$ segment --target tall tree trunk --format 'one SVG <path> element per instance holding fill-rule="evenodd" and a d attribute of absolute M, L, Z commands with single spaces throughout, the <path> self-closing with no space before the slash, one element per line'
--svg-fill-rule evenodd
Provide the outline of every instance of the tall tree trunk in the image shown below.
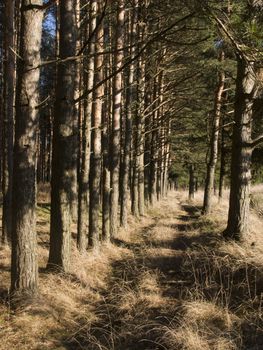
<path fill-rule="evenodd" d="M 164 163 L 164 168 L 163 185 L 162 183 L 163 188 L 163 192 L 164 196 L 167 196 L 168 192 L 168 178 L 169 174 L 170 156 L 170 140 L 169 140 L 171 133 L 171 121 L 169 120 L 166 122 L 167 126 L 165 138 L 165 151 L 164 158 L 165 156 Z"/>
<path fill-rule="evenodd" d="M 110 179 L 109 156 L 109 140 L 110 122 L 111 108 L 110 97 L 104 102 L 103 125 L 102 141 L 103 153 L 103 172 L 102 195 L 102 239 L 105 243 L 110 241 L 110 195 L 111 191 L 110 184 Z M 106 95 L 110 95 L 110 82 L 108 82 L 106 89 Z"/>
<path fill-rule="evenodd" d="M 121 112 L 122 90 L 122 73 L 118 72 L 113 79 L 113 111 L 112 124 L 111 157 L 111 200 L 110 223 L 110 229 L 111 237 L 114 237 L 116 235 L 118 226 L 118 213 L 119 191 L 119 179 L 120 157 L 120 130 Z M 116 35 L 116 51 L 114 63 L 115 69 L 118 70 L 122 66 L 123 56 L 124 56 L 122 48 L 124 47 L 124 19 L 125 17 L 124 0 L 118 0 L 117 24 Z"/>
<path fill-rule="evenodd" d="M 157 157 L 157 161 L 156 166 L 157 166 L 156 175 L 156 191 L 157 199 L 160 200 L 162 195 L 162 187 L 163 165 L 163 157 L 164 159 L 163 152 L 164 143 L 163 126 L 163 108 L 161 107 L 164 97 L 163 98 L 164 84 L 163 73 L 161 72 L 159 76 L 159 92 L 157 108 L 158 108 L 157 113 L 157 144 L 156 146 L 158 150 L 158 152 L 156 152 Z"/>
<path fill-rule="evenodd" d="M 144 114 L 145 133 L 144 140 L 144 189 L 145 203 L 147 207 L 150 203 L 150 169 L 151 137 L 150 128 L 151 130 L 151 117 L 150 113 L 147 113 L 146 117 Z M 152 86 L 148 69 L 146 65 L 145 74 L 145 109 L 150 107 L 151 102 L 151 96 Z M 148 53 L 149 52 L 146 52 L 146 57 Z"/>
<path fill-rule="evenodd" d="M 72 118 L 73 135 L 72 142 L 72 156 L 71 154 L 72 162 L 72 184 L 71 193 L 72 197 L 70 201 L 71 211 L 71 216 L 73 221 L 77 223 L 78 217 L 78 177 L 79 155 L 80 140 L 79 139 L 81 131 L 80 126 L 79 120 L 81 119 L 81 101 L 74 104 L 74 108 Z M 80 38 L 80 0 L 74 0 L 74 9 L 75 21 L 74 28 L 71 29 L 74 33 L 75 49 L 74 56 L 79 50 L 81 45 Z M 77 60 L 75 63 L 75 75 L 74 90 L 75 88 L 74 100 L 78 99 L 80 95 L 81 81 L 81 72 L 80 70 L 81 66 L 80 61 Z"/>
<path fill-rule="evenodd" d="M 131 63 L 129 67 L 128 74 L 128 84 L 126 98 L 126 110 L 125 131 L 124 152 L 123 161 L 123 165 L 122 169 L 123 173 L 121 184 L 122 189 L 121 192 L 121 207 L 120 222 L 122 227 L 127 227 L 128 212 L 129 194 L 129 186 L 130 164 L 131 154 L 132 132 L 132 118 L 134 110 L 134 106 L 133 103 L 135 95 L 135 88 L 134 84 L 135 80 L 135 64 Z M 134 0 L 133 5 L 132 13 L 130 15 L 130 44 L 133 45 L 130 51 L 131 59 L 135 56 L 136 51 L 135 46 L 135 42 L 137 35 L 137 29 L 138 7 L 138 0 Z"/>
<path fill-rule="evenodd" d="M 0 179 L 0 186 L 2 189 L 2 171 L 3 153 L 3 131 L 2 133 L 3 128 L 4 108 L 4 98 L 3 89 L 4 88 L 0 89 L 0 134 Z M 3 80 L 4 74 L 4 63 L 2 58 L 0 61 L 0 86 L 3 87 L 4 83 L 4 78 Z M 0 44 L 0 48 L 1 52 L 4 52 L 4 40 L 1 40 Z"/>
<path fill-rule="evenodd" d="M 91 92 L 85 101 L 84 108 L 84 117 L 82 127 L 81 161 L 81 167 L 79 179 L 78 208 L 78 224 L 77 241 L 78 249 L 82 252 L 86 250 L 89 224 L 89 182 L 90 160 L 90 128 L 92 108 L 93 93 Z M 84 79 L 85 89 L 89 91 L 93 88 L 94 80 L 94 57 L 92 56 L 95 52 L 95 38 L 93 38 L 88 48 L 90 56 L 87 61 L 87 72 Z M 92 0 L 89 12 L 89 28 L 87 31 L 87 37 L 96 29 L 96 15 L 97 7 L 96 0 Z"/>
<path fill-rule="evenodd" d="M 229 205 L 228 224 L 223 236 L 231 238 L 238 240 L 242 240 L 248 231 L 249 216 L 250 196 L 251 166 L 252 146 L 251 134 L 252 130 L 253 102 L 257 92 L 257 78 L 255 72 L 255 67 L 253 63 L 249 63 L 244 59 L 237 57 L 237 64 L 236 94 L 235 101 L 235 114 L 234 118 L 235 122 L 233 129 L 232 146 L 231 175 L 230 201 Z"/>
<path fill-rule="evenodd" d="M 210 154 L 209 161 L 207 165 L 207 172 L 205 186 L 204 198 L 203 209 L 203 213 L 206 214 L 210 213 L 212 205 L 212 197 L 214 186 L 215 176 L 215 172 L 218 156 L 218 150 L 219 138 L 220 130 L 219 132 L 221 114 L 222 100 L 223 93 L 225 80 L 225 74 L 221 66 L 220 68 L 218 83 L 215 95 L 214 110 L 213 122 L 210 146 Z M 219 62 L 223 64 L 224 58 L 224 51 L 221 51 L 219 58 Z"/>
<path fill-rule="evenodd" d="M 144 135 L 145 131 L 144 105 L 145 99 L 145 57 L 146 56 L 142 55 L 139 60 L 138 65 L 138 80 L 139 78 L 138 86 L 139 92 L 138 90 L 139 113 L 137 122 L 138 128 L 137 132 L 138 142 L 138 158 L 137 162 L 138 166 L 138 207 L 139 215 L 142 216 L 144 215 L 145 204 L 144 181 L 144 147 L 145 139 Z M 145 26 L 140 30 L 139 35 L 140 41 L 143 42 L 144 37 L 144 33 Z"/>
<path fill-rule="evenodd" d="M 13 165 L 13 144 L 14 122 L 14 96 L 15 74 L 15 56 L 11 49 L 14 48 L 15 40 L 14 28 L 15 12 L 15 3 L 11 0 L 7 0 L 5 3 L 5 52 L 4 75 L 4 101 L 3 134 L 3 176 L 2 180 L 3 194 L 3 203 L 2 226 L 2 240 L 4 243 L 11 241 L 12 223 L 12 187 Z"/>
<path fill-rule="evenodd" d="M 110 242 L 110 208 L 111 178 L 110 173 L 109 154 L 111 125 L 112 103 L 112 81 L 113 80 L 109 79 L 106 84 L 105 89 L 105 96 L 108 97 L 104 100 L 103 117 L 102 143 L 103 163 L 103 169 L 102 192 L 102 240 L 105 242 Z M 104 41 L 105 48 L 107 47 L 111 49 L 111 29 L 110 24 L 108 19 L 104 28 Z M 110 75 L 112 66 L 111 63 L 111 58 L 109 55 L 105 62 L 104 66 L 105 68 L 105 76 Z"/>
<path fill-rule="evenodd" d="M 42 29 L 43 11 L 37 8 L 42 5 L 42 0 L 23 0 L 21 10 L 21 21 L 19 57 L 17 71 L 16 104 L 15 140 L 14 151 L 14 162 L 13 193 L 16 199 L 13 203 L 12 251 L 11 270 L 11 291 L 20 293 L 24 295 L 31 294 L 35 294 L 37 290 L 38 280 L 37 246 L 36 223 L 36 215 L 35 211 L 36 205 L 36 152 L 38 120 L 38 89 L 40 73 L 40 69 L 32 69 L 40 64 L 40 52 Z"/>
<path fill-rule="evenodd" d="M 132 183 L 132 194 L 131 198 L 132 202 L 131 207 L 132 214 L 136 217 L 140 216 L 139 215 L 139 193 L 138 188 L 139 182 L 139 178 L 138 165 L 139 167 L 138 161 L 139 157 L 138 156 L 139 150 L 138 129 L 138 120 L 140 117 L 137 108 L 136 113 L 136 124 L 133 129 L 133 137 L 134 141 L 133 142 L 134 146 L 133 153 L 133 162 Z"/>
<path fill-rule="evenodd" d="M 53 268 L 59 268 L 65 272 L 69 271 L 70 265 L 71 241 L 71 229 L 72 209 L 71 211 L 72 191 L 74 184 L 75 169 L 71 155 L 75 152 L 75 137 L 72 117 L 75 113 L 74 99 L 75 93 L 75 76 L 76 66 L 74 61 L 68 61 L 58 65 L 55 108 L 53 140 L 52 173 L 51 186 L 51 213 L 50 236 L 50 247 L 48 267 Z M 76 47 L 76 35 L 75 31 L 76 25 L 76 20 L 74 10 L 76 7 L 76 0 L 60 0 L 59 5 L 60 20 L 59 37 L 59 54 L 61 59 L 74 56 Z"/>
<path fill-rule="evenodd" d="M 156 198 L 157 180 L 157 171 L 158 149 L 158 119 L 159 115 L 158 106 L 160 96 L 159 91 L 162 84 L 162 76 L 161 78 L 157 76 L 154 80 L 153 107 L 152 119 L 151 120 L 152 122 L 150 126 L 151 130 L 151 143 L 150 154 L 149 183 L 149 201 L 152 206 L 155 202 Z M 157 83 L 160 82 L 160 85 Z"/>
<path fill-rule="evenodd" d="M 97 248 L 100 242 L 100 230 L 99 226 L 100 212 L 100 194 L 101 174 L 102 139 L 101 135 L 102 117 L 102 109 L 103 103 L 102 99 L 104 94 L 104 86 L 100 85 L 94 92 L 93 98 L 91 122 L 91 145 L 90 168 L 90 175 L 89 179 L 90 187 L 89 210 L 89 246 Z M 96 32 L 95 49 L 96 54 L 94 64 L 94 85 L 98 84 L 99 82 L 103 80 L 103 56 L 104 40 L 103 36 L 104 32 L 102 24 L 100 25 Z M 102 4 L 100 0 L 97 0 L 97 13 L 101 14 Z"/>
<path fill-rule="evenodd" d="M 220 165 L 220 169 L 219 188 L 219 199 L 220 201 L 223 197 L 223 192 L 225 184 L 226 166 L 227 163 L 226 158 L 227 153 L 226 148 L 226 142 L 225 137 L 226 139 L 226 133 L 224 129 L 225 128 L 222 128 L 221 135 L 221 143 Z M 223 125 L 224 123 L 224 119 L 223 117 L 222 124 Z"/>

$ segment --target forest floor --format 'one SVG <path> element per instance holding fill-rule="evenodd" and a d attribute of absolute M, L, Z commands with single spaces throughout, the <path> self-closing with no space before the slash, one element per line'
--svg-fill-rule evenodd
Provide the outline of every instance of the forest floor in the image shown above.
<path fill-rule="evenodd" d="M 24 305 L 15 311 L 10 308 L 8 294 L 10 267 L 10 252 L 8 248 L 1 248 L 0 257 L 1 302 L 0 307 L 0 349 L 76 350 L 80 349 L 93 350 L 163 350 L 233 350 L 237 349 L 256 350 L 263 349 L 263 311 L 262 307 L 263 285 L 263 246 L 262 223 L 260 209 L 263 198 L 256 189 L 254 198 L 251 222 L 251 233 L 246 242 L 241 244 L 224 241 L 221 236 L 227 216 L 227 198 L 219 204 L 215 203 L 213 213 L 208 216 L 200 216 L 201 192 L 193 202 L 188 202 L 185 192 L 175 192 L 159 202 L 140 220 L 130 218 L 128 231 L 121 229 L 113 244 L 102 246 L 100 251 L 88 251 L 85 255 L 81 255 L 74 249 L 72 253 L 72 270 L 70 274 L 52 274 L 45 270 L 48 252 L 49 205 L 43 201 L 39 206 L 38 215 L 39 256 L 40 267 L 39 296 L 29 305 Z"/>

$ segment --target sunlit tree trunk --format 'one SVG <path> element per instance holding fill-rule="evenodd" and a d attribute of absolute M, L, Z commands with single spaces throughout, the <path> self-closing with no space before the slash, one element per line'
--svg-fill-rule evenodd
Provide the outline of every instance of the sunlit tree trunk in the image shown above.
<path fill-rule="evenodd" d="M 78 176 L 79 156 L 79 150 L 80 140 L 79 138 L 81 134 L 80 126 L 81 124 L 80 120 L 82 111 L 81 110 L 81 102 L 77 102 L 79 103 L 74 103 L 74 108 L 72 118 L 73 135 L 72 144 L 72 190 L 71 188 L 72 197 L 70 201 L 71 211 L 71 216 L 73 221 L 77 223 L 78 217 Z M 74 34 L 75 48 L 74 56 L 79 51 L 81 43 L 80 40 L 80 15 L 81 7 L 80 0 L 75 0 L 74 7 L 75 22 L 74 27 L 72 30 Z M 75 75 L 74 90 L 75 88 L 74 100 L 78 99 L 80 95 L 81 81 L 81 64 L 79 60 L 76 60 L 75 65 Z"/>
<path fill-rule="evenodd" d="M 122 170 L 123 172 L 121 180 L 121 211 L 120 218 L 121 226 L 127 227 L 129 200 L 129 184 L 130 166 L 131 152 L 132 134 L 133 114 L 135 110 L 134 105 L 135 93 L 136 89 L 135 84 L 135 64 L 134 62 L 129 66 L 128 75 L 128 84 L 126 98 L 126 110 L 125 131 L 124 150 L 123 163 Z M 133 58 L 136 52 L 135 43 L 137 36 L 137 30 L 138 8 L 138 0 L 134 0 L 132 12 L 130 15 L 130 24 L 129 28 L 131 32 L 129 36 L 130 38 L 130 44 L 133 45 L 130 51 L 130 57 Z"/>
<path fill-rule="evenodd" d="M 100 206 L 100 188 L 102 171 L 101 173 L 102 141 L 101 133 L 102 121 L 102 109 L 103 103 L 102 99 L 104 94 L 104 86 L 100 85 L 94 92 L 93 99 L 91 119 L 91 144 L 90 167 L 90 173 L 89 182 L 90 186 L 89 209 L 89 246 L 97 248 L 100 242 L 100 230 L 99 225 L 101 204 Z M 96 55 L 94 61 L 94 85 L 98 84 L 103 78 L 103 54 L 102 56 L 104 42 L 103 35 L 104 33 L 102 24 L 96 31 L 95 48 Z M 100 14 L 102 5 L 101 0 L 97 0 L 97 13 Z"/>
<path fill-rule="evenodd" d="M 111 183 L 109 155 L 110 141 L 111 127 L 112 105 L 112 81 L 110 78 L 105 85 L 105 94 L 106 98 L 104 99 L 103 118 L 102 142 L 103 164 L 102 191 L 102 238 L 103 242 L 110 242 L 110 203 Z M 104 27 L 104 42 L 105 48 L 112 49 L 111 40 L 111 27 L 108 19 Z M 105 60 L 104 68 L 105 76 L 110 75 L 112 67 L 111 62 L 111 57 L 108 56 Z"/>
<path fill-rule="evenodd" d="M 89 181 L 90 159 L 90 128 L 92 108 L 93 93 L 91 92 L 87 97 L 84 104 L 84 115 L 82 127 L 81 159 L 81 165 L 79 177 L 78 208 L 78 224 L 77 243 L 78 247 L 81 252 L 85 251 L 87 247 L 87 242 L 89 222 Z M 86 62 L 87 67 L 87 71 L 84 77 L 85 90 L 91 91 L 94 83 L 94 58 L 93 54 L 95 53 L 95 38 L 93 37 L 87 51 L 91 55 Z M 89 28 L 86 32 L 86 39 L 95 30 L 96 26 L 97 5 L 95 0 L 92 0 L 89 12 Z"/>
<path fill-rule="evenodd" d="M 118 213 L 119 191 L 119 179 L 120 157 L 120 136 L 121 114 L 122 88 L 122 71 L 114 75 L 113 82 L 113 105 L 112 128 L 110 161 L 111 171 L 111 197 L 110 220 L 110 229 L 111 237 L 114 237 L 116 235 L 118 226 Z M 117 71 L 122 65 L 123 59 L 124 54 L 122 49 L 124 46 L 124 21 L 125 15 L 124 0 L 119 0 L 118 3 L 117 22 L 116 27 L 116 50 L 114 63 L 114 67 Z"/>
<path fill-rule="evenodd" d="M 139 85 L 138 83 L 139 91 L 139 108 L 138 131 L 138 162 L 137 160 L 138 166 L 138 211 L 140 216 L 144 215 L 145 202 L 144 185 L 144 145 L 145 139 L 144 135 L 145 129 L 144 106 L 145 96 L 145 58 L 146 57 L 142 56 L 139 61 L 139 69 L 138 73 L 139 77 Z M 141 40 L 143 40 L 143 36 L 141 33 Z"/>
<path fill-rule="evenodd" d="M 20 293 L 24 295 L 31 295 L 37 293 L 38 281 L 36 219 L 36 152 L 38 120 L 38 91 L 40 72 L 38 68 L 32 69 L 40 64 L 40 52 L 42 31 L 43 11 L 38 8 L 42 6 L 42 0 L 23 0 L 21 10 L 21 19 L 20 42 L 19 57 L 17 71 L 15 132 L 14 160 L 13 193 L 16 199 L 13 203 L 12 220 L 13 218 L 12 238 L 11 281 L 11 291 Z"/>
<path fill-rule="evenodd" d="M 207 165 L 207 171 L 205 187 L 204 196 L 203 211 L 204 215 L 210 213 L 212 205 L 212 196 L 214 187 L 215 177 L 215 172 L 218 156 L 218 151 L 220 128 L 220 123 L 222 102 L 225 80 L 225 74 L 221 66 L 218 78 L 218 83 L 215 95 L 214 110 L 212 125 L 212 129 L 210 145 L 210 154 L 209 161 Z M 225 54 L 222 50 L 219 57 L 219 62 L 223 64 Z"/>
<path fill-rule="evenodd" d="M 151 115 L 149 112 L 149 106 L 151 103 L 152 95 L 151 97 L 152 90 L 152 86 L 150 78 L 149 69 L 150 68 L 146 66 L 145 71 L 145 79 L 144 77 L 145 85 L 145 111 L 147 107 L 148 109 L 146 113 L 146 117 L 144 114 L 145 133 L 144 140 L 144 189 L 145 203 L 147 207 L 150 203 L 150 162 L 151 156 L 150 158 L 151 150 L 151 135 L 150 131 L 151 127 Z M 147 58 L 148 51 L 146 51 L 146 56 Z"/>
<path fill-rule="evenodd" d="M 74 121 L 75 111 L 74 99 L 75 95 L 75 82 L 76 66 L 75 61 L 68 61 L 58 65 L 55 108 L 53 142 L 52 170 L 51 189 L 51 213 L 50 236 L 50 248 L 48 266 L 51 268 L 58 268 L 67 272 L 70 268 L 71 238 L 72 201 L 74 188 L 75 168 L 73 160 L 75 149 Z M 76 0 L 61 0 L 59 3 L 60 23 L 59 34 L 59 54 L 61 60 L 75 55 L 76 47 L 76 17 L 74 11 L 76 7 Z"/>

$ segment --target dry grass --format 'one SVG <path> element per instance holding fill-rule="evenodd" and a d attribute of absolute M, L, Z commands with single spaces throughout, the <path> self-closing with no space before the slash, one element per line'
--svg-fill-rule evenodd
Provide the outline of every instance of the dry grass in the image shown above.
<path fill-rule="evenodd" d="M 215 198 L 213 214 L 206 216 L 200 216 L 202 193 L 198 194 L 193 202 L 188 202 L 186 192 L 172 193 L 167 200 L 163 200 L 148 210 L 147 215 L 140 220 L 130 218 L 129 229 L 121 229 L 113 244 L 103 245 L 99 251 L 90 251 L 81 256 L 74 247 L 72 254 L 72 266 L 69 274 L 52 274 L 45 271 L 48 252 L 49 208 L 47 200 L 47 189 L 45 189 L 38 211 L 38 235 L 39 241 L 40 289 L 39 295 L 32 305 L 22 307 L 14 313 L 10 308 L 8 297 L 10 252 L 8 248 L 1 248 L 0 255 L 2 302 L 0 306 L 0 330 L 3 341 L 0 345 L 0 349 L 68 350 L 72 349 L 101 350 L 155 350 L 159 349 L 174 350 L 258 350 L 263 348 L 262 306 L 263 280 L 263 244 L 261 234 L 262 222 L 255 205 L 251 218 L 252 228 L 250 236 L 244 244 L 225 242 L 220 236 L 226 222 L 227 206 L 227 197 L 219 204 Z"/>
<path fill-rule="evenodd" d="M 0 344 L 0 349 L 15 348 L 14 345 L 19 343 L 18 349 L 67 349 L 66 345 L 62 344 L 70 343 L 80 331 L 89 328 L 91 324 L 98 319 L 96 304 L 103 300 L 103 294 L 106 290 L 111 271 L 112 262 L 122 258 L 124 253 L 126 255 L 130 253 L 123 248 L 116 248 L 112 244 L 101 248 L 101 255 L 96 252 L 90 252 L 86 256 L 81 255 L 74 249 L 72 253 L 72 268 L 69 274 L 62 274 L 40 273 L 40 289 L 38 297 L 32 305 L 16 310 L 15 314 L 11 311 L 8 304 L 8 299 L 1 307 L 2 311 L 1 330 L 1 336 L 5 339 L 5 343 Z M 40 248 L 40 253 L 44 249 Z"/>
<path fill-rule="evenodd" d="M 165 332 L 162 338 L 162 342 L 166 343 L 168 349 L 197 350 L 209 349 L 214 350 L 223 350 L 228 349 L 235 350 L 240 349 L 241 341 L 240 342 L 239 328 L 240 320 L 229 312 L 227 309 L 220 308 L 213 303 L 202 301 L 189 301 L 184 304 L 180 312 L 180 316 L 177 316 L 177 321 L 173 320 L 170 325 L 164 328 Z"/>

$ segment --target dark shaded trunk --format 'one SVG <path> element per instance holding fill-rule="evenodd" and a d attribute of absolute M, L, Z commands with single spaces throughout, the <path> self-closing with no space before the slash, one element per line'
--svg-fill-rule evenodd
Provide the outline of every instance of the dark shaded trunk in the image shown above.
<path fill-rule="evenodd" d="M 194 199 L 195 193 L 195 167 L 192 163 L 189 167 L 189 200 L 190 200 Z"/>
<path fill-rule="evenodd" d="M 3 199 L 2 230 L 2 241 L 5 243 L 11 241 L 12 223 L 12 187 L 13 165 L 13 144 L 14 122 L 14 96 L 15 74 L 15 56 L 11 49 L 14 49 L 15 41 L 15 28 L 14 24 L 15 16 L 15 5 L 14 1 L 8 0 L 5 3 L 5 48 L 4 55 L 5 53 L 4 74 L 4 93 L 3 134 L 3 175 L 2 179 Z"/>
<path fill-rule="evenodd" d="M 257 81 L 254 64 L 249 63 L 245 60 L 238 57 L 237 62 L 236 96 L 235 99 L 235 114 L 234 118 L 235 122 L 233 129 L 232 146 L 231 175 L 230 202 L 228 217 L 228 224 L 224 233 L 224 237 L 242 240 L 248 231 L 250 196 L 251 166 L 252 147 L 251 146 L 252 119 L 253 113 L 253 102 L 257 92 Z"/>

